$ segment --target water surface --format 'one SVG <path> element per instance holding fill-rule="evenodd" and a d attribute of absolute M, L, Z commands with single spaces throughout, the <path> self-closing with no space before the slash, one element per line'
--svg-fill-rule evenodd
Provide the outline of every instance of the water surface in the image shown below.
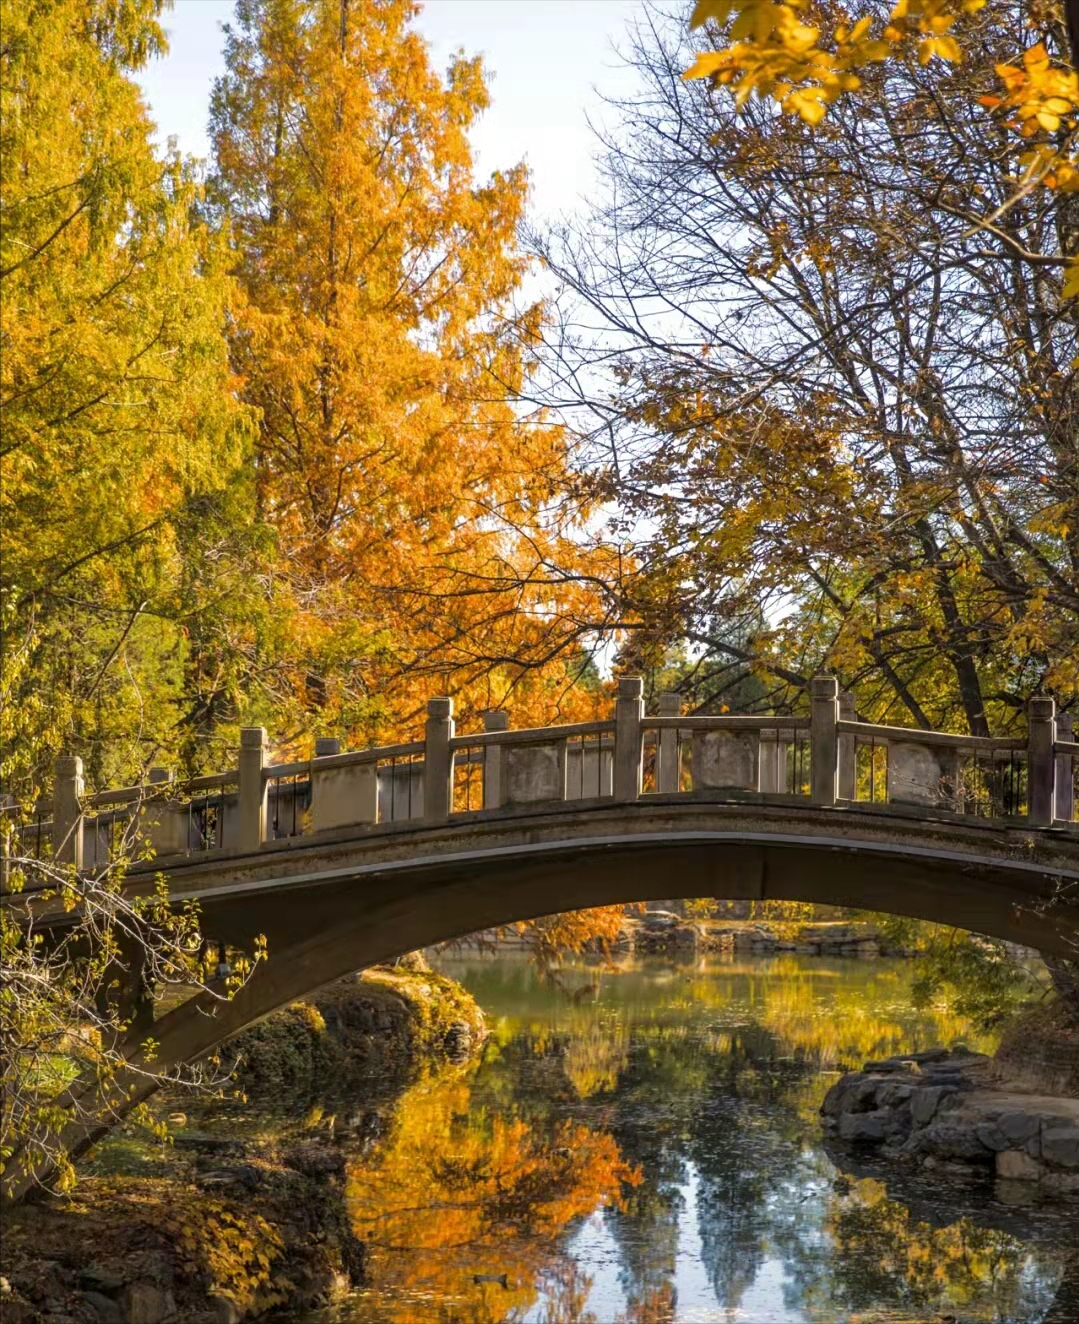
<path fill-rule="evenodd" d="M 969 1047 L 992 1047 L 944 1012 L 911 1010 L 910 963 L 785 957 L 677 967 L 653 961 L 621 970 L 572 969 L 553 987 L 519 957 L 442 961 L 442 968 L 463 980 L 487 1012 L 492 1034 L 479 1061 L 420 1079 L 386 1112 L 381 1127 L 352 1160 L 348 1191 L 356 1229 L 367 1245 L 369 1286 L 332 1315 L 343 1324 L 876 1324 L 923 1321 L 1073 1324 L 1079 1319 L 1079 1275 L 1069 1256 L 1079 1244 L 1079 1209 L 1061 1202 L 1017 1207 L 990 1183 L 963 1183 L 939 1173 L 905 1181 L 824 1144 L 817 1116 L 820 1099 L 836 1075 L 870 1058 L 963 1040 Z"/>

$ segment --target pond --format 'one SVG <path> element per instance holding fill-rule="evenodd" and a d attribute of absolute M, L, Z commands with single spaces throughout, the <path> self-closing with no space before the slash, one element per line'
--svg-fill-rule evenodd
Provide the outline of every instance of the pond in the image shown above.
<path fill-rule="evenodd" d="M 344 1324 L 742 1324 L 857 1324 L 935 1321 L 1070 1324 L 1079 1319 L 1079 1275 L 1070 1253 L 1079 1246 L 1079 1208 L 1064 1202 L 1018 1207 L 1004 1203 L 992 1187 L 938 1174 L 918 1181 L 860 1167 L 855 1155 L 827 1148 L 816 1114 L 824 1092 L 839 1073 L 874 1058 L 960 1040 L 977 1049 L 991 1046 L 945 1012 L 911 1010 L 911 963 L 791 957 L 673 965 L 650 961 L 621 969 L 573 968 L 548 983 L 523 959 L 502 956 L 439 962 L 472 991 L 488 1015 L 491 1035 L 479 1061 L 421 1078 L 395 1103 L 351 1163 L 348 1192 L 355 1228 L 367 1246 L 368 1286 L 326 1317 Z"/>

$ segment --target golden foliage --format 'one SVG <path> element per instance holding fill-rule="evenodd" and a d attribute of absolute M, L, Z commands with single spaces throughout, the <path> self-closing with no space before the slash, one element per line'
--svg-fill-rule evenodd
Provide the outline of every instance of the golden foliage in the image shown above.
<path fill-rule="evenodd" d="M 502 1320 L 515 1310 L 524 1312 L 537 1300 L 537 1279 L 556 1258 L 555 1239 L 573 1220 L 587 1216 L 602 1203 L 619 1202 L 623 1185 L 637 1184 L 640 1176 L 622 1160 L 612 1137 L 573 1122 L 561 1122 L 538 1130 L 525 1119 L 500 1113 L 489 1115 L 471 1101 L 467 1077 L 451 1083 L 444 1078 L 414 1087 L 402 1100 L 393 1132 L 371 1157 L 350 1169 L 347 1190 L 355 1231 L 367 1247 L 370 1279 L 386 1324 L 407 1324 L 425 1310 L 428 1318 Z"/>

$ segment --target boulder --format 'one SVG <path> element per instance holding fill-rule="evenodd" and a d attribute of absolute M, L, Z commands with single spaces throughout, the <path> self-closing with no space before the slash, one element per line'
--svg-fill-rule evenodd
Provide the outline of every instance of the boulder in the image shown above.
<path fill-rule="evenodd" d="M 1033 1158 L 1022 1150 L 1004 1150 L 996 1154 L 995 1169 L 997 1177 L 1003 1180 L 1037 1182 L 1042 1174 L 1042 1166 Z"/>
<path fill-rule="evenodd" d="M 856 1142 L 881 1142 L 885 1137 L 887 1114 L 882 1111 L 859 1113 L 847 1113 L 841 1116 L 839 1123 L 839 1134 L 841 1139 Z"/>
<path fill-rule="evenodd" d="M 137 1280 L 126 1285 L 119 1295 L 119 1302 L 123 1315 L 124 1324 L 167 1324 L 176 1319 L 176 1304 L 171 1289 L 147 1280 Z"/>
<path fill-rule="evenodd" d="M 932 1155 L 938 1158 L 960 1160 L 964 1162 L 985 1162 L 989 1156 L 989 1152 L 980 1140 L 972 1126 L 960 1122 L 948 1121 L 944 1122 L 936 1121 L 912 1136 L 907 1147 L 909 1153 L 921 1155 Z"/>
<path fill-rule="evenodd" d="M 1041 1130 L 1041 1157 L 1045 1163 L 1058 1168 L 1071 1169 L 1079 1169 L 1079 1127 L 1067 1123 L 1051 1124 L 1043 1123 Z"/>
<path fill-rule="evenodd" d="M 926 1086 L 914 1092 L 910 1104 L 911 1118 L 916 1126 L 926 1126 L 932 1119 L 944 1098 L 957 1092 L 957 1086 L 951 1084 Z"/>
<path fill-rule="evenodd" d="M 1040 1128 L 1040 1119 L 1037 1114 L 1017 1109 L 999 1113 L 995 1119 L 995 1126 L 1010 1143 L 1008 1147 L 1015 1148 L 1023 1148 L 1027 1143 L 1038 1136 Z"/>

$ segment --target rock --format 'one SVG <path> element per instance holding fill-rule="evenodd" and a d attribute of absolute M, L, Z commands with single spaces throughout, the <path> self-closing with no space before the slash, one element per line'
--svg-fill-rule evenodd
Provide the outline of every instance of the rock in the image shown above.
<path fill-rule="evenodd" d="M 909 1100 L 915 1093 L 915 1086 L 901 1081 L 889 1081 L 879 1088 L 876 1095 L 878 1106 L 895 1108 Z"/>
<path fill-rule="evenodd" d="M 216 1324 L 238 1324 L 241 1319 L 241 1314 L 235 1302 L 225 1295 L 212 1295 L 209 1299 L 213 1312 L 213 1318 Z"/>
<path fill-rule="evenodd" d="M 995 1165 L 996 1175 L 1003 1180 L 1034 1182 L 1038 1181 L 1042 1174 L 1041 1165 L 1022 1150 L 1004 1150 L 996 1154 Z"/>
<path fill-rule="evenodd" d="M 1017 1148 L 1025 1146 L 1027 1142 L 1038 1136 L 1041 1121 L 1037 1115 L 1021 1110 L 1013 1110 L 998 1114 L 994 1124 L 1010 1143 L 1008 1147 Z"/>
<path fill-rule="evenodd" d="M 115 1296 L 123 1287 L 125 1279 L 120 1273 L 97 1265 L 91 1265 L 79 1271 L 78 1276 L 79 1285 L 88 1292 L 94 1292 L 107 1296 Z"/>
<path fill-rule="evenodd" d="M 122 1291 L 119 1300 L 123 1315 L 124 1324 L 163 1324 L 176 1318 L 176 1304 L 171 1290 L 145 1280 L 139 1280 L 126 1285 Z"/>
<path fill-rule="evenodd" d="M 877 1061 L 866 1062 L 863 1067 L 863 1072 L 880 1074 L 897 1073 L 911 1074 L 917 1064 L 910 1059 L 894 1057 Z"/>
<path fill-rule="evenodd" d="M 974 1130 L 978 1138 L 985 1147 L 996 1152 L 1007 1151 L 1010 1147 L 1010 1142 L 993 1121 L 979 1123 Z"/>
<path fill-rule="evenodd" d="M 82 1301 L 93 1309 L 98 1320 L 105 1324 L 124 1324 L 124 1315 L 118 1302 L 100 1292 L 91 1290 L 83 1293 Z"/>
<path fill-rule="evenodd" d="M 866 1112 L 864 1113 L 846 1113 L 839 1120 L 839 1134 L 841 1139 L 850 1141 L 879 1142 L 883 1140 L 885 1135 L 886 1112 Z"/>
<path fill-rule="evenodd" d="M 908 1152 L 919 1154 L 931 1154 L 939 1158 L 960 1160 L 966 1162 L 985 1162 L 990 1154 L 969 1125 L 939 1121 L 933 1123 L 913 1136 L 908 1144 Z"/>
<path fill-rule="evenodd" d="M 911 1099 L 910 1108 L 912 1120 L 916 1126 L 925 1126 L 931 1121 L 944 1097 L 957 1091 L 954 1085 L 932 1085 L 916 1090 Z"/>
<path fill-rule="evenodd" d="M 1060 1168 L 1079 1169 L 1079 1127 L 1066 1123 L 1053 1124 L 1043 1123 L 1041 1130 L 1041 1156 L 1044 1162 Z"/>

